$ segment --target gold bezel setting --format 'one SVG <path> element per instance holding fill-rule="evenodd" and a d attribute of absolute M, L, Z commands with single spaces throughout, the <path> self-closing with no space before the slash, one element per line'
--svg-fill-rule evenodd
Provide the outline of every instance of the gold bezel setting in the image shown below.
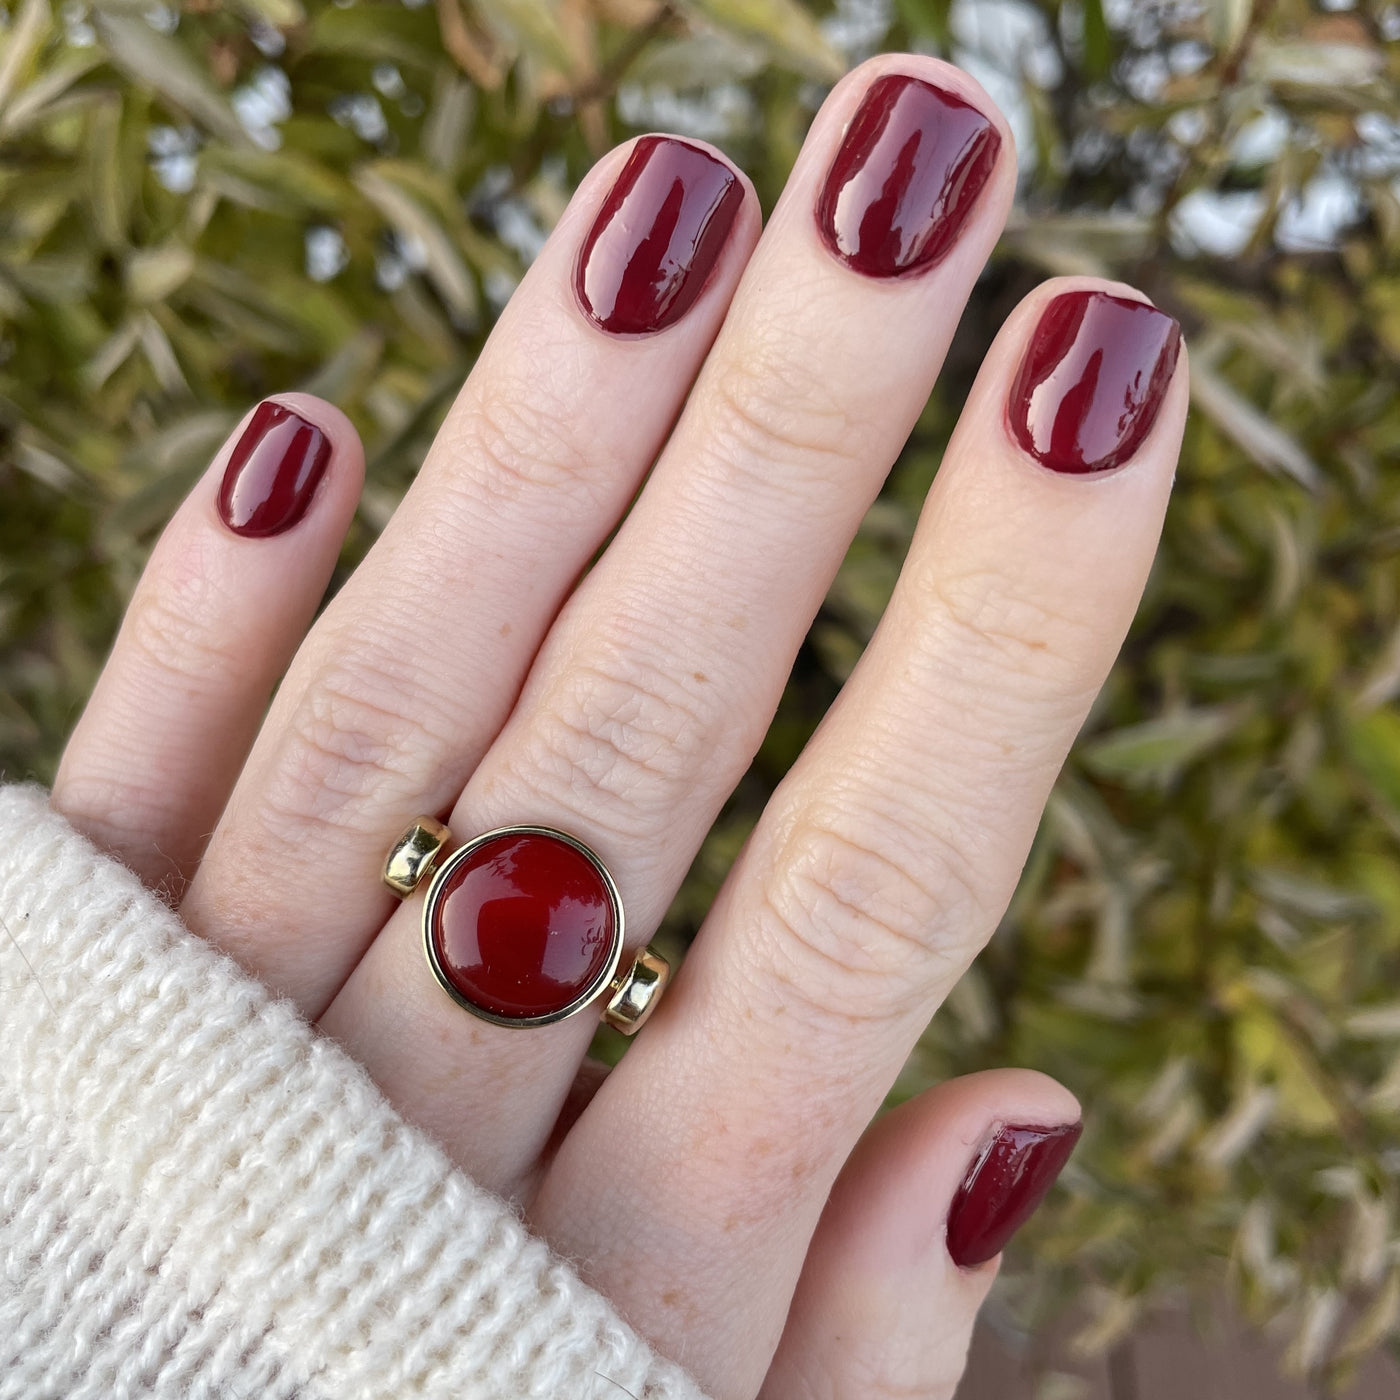
<path fill-rule="evenodd" d="M 598 855 L 582 841 L 556 828 L 531 824 L 503 826 L 481 834 L 444 857 L 452 835 L 446 825 L 426 815 L 412 823 L 390 850 L 382 874 L 383 883 L 403 900 L 409 898 L 427 881 L 420 930 L 426 960 L 435 981 L 459 1006 L 481 1020 L 508 1028 L 536 1027 L 564 1020 L 591 1005 L 606 992 L 608 999 L 601 1018 L 624 1035 L 634 1035 L 653 1013 L 670 978 L 670 963 L 649 945 L 641 948 L 625 971 L 619 971 L 625 936 L 624 915 L 621 897 L 613 877 Z M 433 936 L 433 927 L 448 879 L 456 868 L 487 843 L 511 835 L 537 835 L 559 840 L 583 856 L 601 878 L 612 916 L 613 936 L 608 958 L 598 974 L 575 999 L 562 1008 L 536 1016 L 505 1016 L 483 1007 L 462 993 L 452 982 L 441 963 Z"/>

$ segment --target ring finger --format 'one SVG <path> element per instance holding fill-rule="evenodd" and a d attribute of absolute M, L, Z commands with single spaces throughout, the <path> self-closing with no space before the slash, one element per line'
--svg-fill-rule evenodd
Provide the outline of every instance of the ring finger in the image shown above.
<path fill-rule="evenodd" d="M 323 613 L 291 664 L 180 910 L 188 924 L 315 1017 L 325 1008 L 393 906 L 378 879 L 386 847 L 414 815 L 447 809 L 507 715 L 528 666 L 561 601 L 627 503 L 663 441 L 719 322 L 758 228 L 757 204 L 740 176 L 709 150 L 670 138 L 648 137 L 612 153 L 591 172 L 509 304 L 438 434 L 416 481 L 367 558 Z"/>

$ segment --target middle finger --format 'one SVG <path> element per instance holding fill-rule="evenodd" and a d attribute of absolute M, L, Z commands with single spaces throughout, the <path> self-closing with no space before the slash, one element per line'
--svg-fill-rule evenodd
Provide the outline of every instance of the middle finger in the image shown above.
<path fill-rule="evenodd" d="M 968 294 L 999 233 L 1013 193 L 1012 145 L 986 96 L 966 74 L 934 60 L 889 55 L 868 63 L 837 86 L 816 121 L 679 424 L 635 510 L 551 631 L 511 720 L 467 786 L 450 822 L 458 836 L 521 821 L 564 828 L 597 850 L 618 879 L 634 944 L 655 929 L 713 819 L 755 752 L 778 701 L 795 653 L 861 518 L 924 405 Z M 424 969 L 416 900 L 391 919 L 321 1022 L 364 1063 L 400 1109 L 438 1135 L 481 1182 L 513 1193 L 536 1162 L 592 1031 L 585 1015 L 524 1035 L 472 1020 L 436 989 Z"/>

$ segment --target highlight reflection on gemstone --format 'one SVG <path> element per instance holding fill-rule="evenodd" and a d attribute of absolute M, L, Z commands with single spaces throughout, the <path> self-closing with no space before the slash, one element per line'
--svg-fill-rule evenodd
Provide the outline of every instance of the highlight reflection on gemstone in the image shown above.
<path fill-rule="evenodd" d="M 429 935 L 438 967 L 462 999 L 495 1016 L 524 1019 L 545 1016 L 564 1010 L 596 986 L 608 968 L 618 932 L 608 886 L 600 870 L 583 851 L 557 836 L 535 832 L 507 832 L 482 844 L 448 869 L 430 907 Z"/>

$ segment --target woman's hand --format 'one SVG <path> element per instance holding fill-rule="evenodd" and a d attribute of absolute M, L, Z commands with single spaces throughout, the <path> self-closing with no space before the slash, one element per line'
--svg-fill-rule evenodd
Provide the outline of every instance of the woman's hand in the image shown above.
<path fill-rule="evenodd" d="M 418 813 L 447 813 L 457 837 L 524 821 L 565 828 L 599 852 L 619 881 L 633 948 L 653 931 L 770 721 L 795 654 L 853 534 L 917 417 L 1012 199 L 1016 162 L 1004 121 L 967 75 L 927 58 L 882 56 L 842 80 L 818 116 L 766 232 L 746 181 L 706 147 L 649 137 L 612 153 L 589 175 L 502 317 L 407 497 L 362 566 L 308 631 L 359 494 L 362 452 L 348 421 L 322 401 L 286 393 L 248 418 L 162 535 L 53 789 L 55 806 L 178 901 L 188 925 L 271 984 L 363 1062 L 401 1112 L 436 1135 L 475 1179 L 523 1202 L 530 1221 L 652 1340 L 722 1398 L 951 1396 L 999 1250 L 1072 1149 L 1080 1110 L 1069 1092 L 1033 1071 L 995 1071 L 939 1086 L 866 1128 L 927 1021 L 995 928 L 1013 890 L 1047 793 L 1132 620 L 1162 522 L 1188 397 L 1175 324 L 1127 288 L 1076 277 L 1040 287 L 1011 315 L 988 355 L 945 457 L 889 610 L 855 675 L 763 816 L 662 1007 L 607 1082 L 583 1061 L 596 1020 L 586 1015 L 525 1032 L 476 1021 L 442 993 L 423 964 L 417 906 L 397 908 L 378 880 L 387 848 Z"/>

